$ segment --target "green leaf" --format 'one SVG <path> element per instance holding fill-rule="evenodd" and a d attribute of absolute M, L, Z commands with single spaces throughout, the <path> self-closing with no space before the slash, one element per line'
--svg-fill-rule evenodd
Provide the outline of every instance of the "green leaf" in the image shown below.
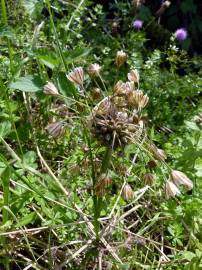
<path fill-rule="evenodd" d="M 47 54 L 49 55 L 39 55 L 37 56 L 40 62 L 51 69 L 53 69 L 57 67 L 60 63 L 60 61 L 56 56 L 52 54 Z"/>
<path fill-rule="evenodd" d="M 33 92 L 42 91 L 44 86 L 45 82 L 43 82 L 41 78 L 38 76 L 26 75 L 28 76 L 18 78 L 14 83 L 13 81 L 10 85 L 10 89 L 11 88 L 19 90 L 26 92 Z"/>
<path fill-rule="evenodd" d="M 4 138 L 9 132 L 10 134 L 11 128 L 11 123 L 8 121 L 4 121 L 6 122 L 0 123 L 0 137 Z"/>
<path fill-rule="evenodd" d="M 74 96 L 76 95 L 77 91 L 75 87 L 67 78 L 65 74 L 65 73 L 60 72 L 57 80 L 58 84 L 58 87 L 60 91 L 65 97 L 69 97 Z"/>
<path fill-rule="evenodd" d="M 15 36 L 12 28 L 8 26 L 2 26 L 4 27 L 0 27 L 0 37 L 5 37 L 9 39 L 14 39 Z"/>
<path fill-rule="evenodd" d="M 83 58 L 87 56 L 91 50 L 92 49 L 81 48 L 77 48 L 71 51 L 65 52 L 64 51 L 65 61 L 68 65 L 69 64 L 73 62 L 79 61 Z"/>
<path fill-rule="evenodd" d="M 32 15 L 35 11 L 37 2 L 39 1 L 35 0 L 24 0 L 23 3 L 23 5 L 26 11 L 29 15 Z"/>
<path fill-rule="evenodd" d="M 25 216 L 21 219 L 19 221 L 18 226 L 23 226 L 28 224 L 34 222 L 37 216 L 38 215 L 34 212 L 31 213 Z"/>
<path fill-rule="evenodd" d="M 186 252 L 183 252 L 183 256 L 186 260 L 191 261 L 196 255 L 192 252 L 188 251 L 184 251 Z"/>

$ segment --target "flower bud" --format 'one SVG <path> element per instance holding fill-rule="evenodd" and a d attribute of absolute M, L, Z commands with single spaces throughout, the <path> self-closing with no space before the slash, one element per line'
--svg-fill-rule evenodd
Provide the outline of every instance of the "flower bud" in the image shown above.
<path fill-rule="evenodd" d="M 153 174 L 150 173 L 146 173 L 145 175 L 144 173 L 143 180 L 146 186 L 147 185 L 152 185 L 154 181 L 154 177 Z"/>
<path fill-rule="evenodd" d="M 105 194 L 106 190 L 106 188 L 108 188 L 112 183 L 112 179 L 105 174 L 102 174 L 99 178 L 97 183 L 95 187 L 96 194 L 99 196 L 103 196 Z"/>
<path fill-rule="evenodd" d="M 177 187 L 172 181 L 167 181 L 169 182 L 166 182 L 165 188 L 166 196 L 167 198 L 174 197 L 178 195 L 180 195 L 180 191 Z"/>
<path fill-rule="evenodd" d="M 140 109 L 144 108 L 147 104 L 149 100 L 148 96 L 143 94 L 144 93 L 140 90 L 135 90 L 137 91 L 134 91 L 128 94 L 128 103 L 133 106 L 135 106 L 139 109 Z"/>
<path fill-rule="evenodd" d="M 171 173 L 171 179 L 175 184 L 175 185 L 179 186 L 180 185 L 184 185 L 188 190 L 189 188 L 189 190 L 193 188 L 193 182 L 183 173 L 179 171 L 175 170 L 174 169 Z"/>
<path fill-rule="evenodd" d="M 124 83 L 122 81 L 118 81 L 115 85 L 113 89 L 113 93 L 116 95 L 124 95 L 125 94 Z"/>
<path fill-rule="evenodd" d="M 132 199 L 134 197 L 134 193 L 130 185 L 128 184 L 126 184 L 123 189 L 122 192 L 122 194 L 121 194 L 123 198 L 123 199 L 127 201 Z"/>
<path fill-rule="evenodd" d="M 127 121 L 128 117 L 128 116 L 127 112 L 117 112 L 116 119 L 119 121 L 123 122 Z"/>
<path fill-rule="evenodd" d="M 158 148 L 153 144 L 149 146 L 149 151 L 151 151 L 151 152 L 156 159 L 161 161 L 165 161 L 165 160 L 167 157 L 164 150 Z"/>
<path fill-rule="evenodd" d="M 128 95 L 134 91 L 135 90 L 134 86 L 134 82 L 130 81 L 131 82 L 127 82 L 123 84 L 123 87 L 126 93 L 126 95 Z"/>
<path fill-rule="evenodd" d="M 67 75 L 68 80 L 70 80 L 70 81 L 75 83 L 76 84 L 81 86 L 83 85 L 84 77 L 84 72 L 82 67 L 78 67 L 76 68 Z"/>
<path fill-rule="evenodd" d="M 157 165 L 156 161 L 152 160 L 148 161 L 148 162 L 146 166 L 146 168 L 152 169 L 156 167 Z"/>
<path fill-rule="evenodd" d="M 88 68 L 88 73 L 92 76 L 98 77 L 100 74 L 101 66 L 99 64 L 95 63 L 93 64 L 91 64 Z"/>
<path fill-rule="evenodd" d="M 119 67 L 123 65 L 126 61 L 127 57 L 127 54 L 121 50 L 122 51 L 118 51 L 116 57 L 116 61 L 115 61 L 117 66 Z"/>
<path fill-rule="evenodd" d="M 48 130 L 49 136 L 50 134 L 53 138 L 57 138 L 63 135 L 65 131 L 63 122 L 61 121 L 57 122 L 56 122 L 49 124 L 46 128 L 47 132 Z"/>
<path fill-rule="evenodd" d="M 91 92 L 92 99 L 95 100 L 99 99 L 101 96 L 101 89 L 99 88 L 93 88 Z"/>
<path fill-rule="evenodd" d="M 128 80 L 134 82 L 139 82 L 139 74 L 137 70 L 138 69 L 133 69 L 135 70 L 131 70 L 129 74 L 128 72 Z"/>
<path fill-rule="evenodd" d="M 48 83 L 44 86 L 44 90 L 43 92 L 47 95 L 55 96 L 59 95 L 58 89 L 56 87 L 52 82 L 46 82 Z"/>

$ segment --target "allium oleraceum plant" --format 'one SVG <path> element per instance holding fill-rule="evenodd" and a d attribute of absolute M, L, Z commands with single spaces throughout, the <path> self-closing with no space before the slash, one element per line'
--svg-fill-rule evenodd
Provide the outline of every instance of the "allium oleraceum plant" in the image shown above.
<path fill-rule="evenodd" d="M 116 81 L 112 89 L 111 95 L 106 96 L 107 93 L 101 93 L 101 89 L 97 88 L 93 101 L 103 96 L 105 97 L 92 108 L 90 113 L 84 121 L 84 129 L 88 131 L 90 138 L 88 136 L 88 142 L 94 138 L 101 146 L 105 147 L 106 151 L 102 159 L 102 163 L 99 169 L 92 174 L 93 190 L 94 218 L 94 224 L 97 237 L 99 238 L 99 219 L 102 208 L 102 202 L 103 198 L 110 188 L 112 180 L 108 173 L 114 155 L 116 155 L 116 150 L 122 148 L 122 149 L 129 144 L 135 144 L 139 150 L 149 156 L 150 160 L 150 164 L 157 166 L 166 168 L 171 177 L 165 184 L 165 190 L 167 198 L 174 197 L 181 194 L 179 187 L 182 185 L 188 189 L 193 189 L 193 182 L 182 172 L 170 169 L 165 162 L 166 158 L 165 152 L 161 149 L 157 148 L 153 142 L 148 137 L 144 119 L 142 112 L 149 102 L 149 97 L 143 91 L 139 89 L 139 82 L 140 78 L 138 70 L 132 69 L 127 75 L 127 82 Z M 68 79 L 84 91 L 80 92 L 80 97 L 88 106 L 88 101 L 89 93 L 85 87 L 85 73 L 83 67 L 75 67 L 67 76 Z M 133 189 L 126 179 L 126 182 L 122 189 L 121 194 L 126 201 L 133 199 Z M 104 84 L 104 81 L 101 76 L 101 66 L 97 64 L 91 64 L 88 70 L 94 79 L 99 78 Z M 59 125 L 54 123 L 47 126 L 48 132 L 54 136 L 63 134 L 64 125 Z M 115 62 L 118 69 L 127 60 L 127 54 L 122 51 L 118 51 L 116 57 Z M 156 176 L 148 172 L 142 177 L 144 185 L 152 185 Z M 130 169 L 127 169 L 126 177 L 130 175 Z M 92 95 L 94 90 L 90 91 Z M 107 89 L 107 85 L 103 88 Z M 80 102 L 78 97 L 77 101 Z M 89 105 L 88 112 L 90 107 Z"/>

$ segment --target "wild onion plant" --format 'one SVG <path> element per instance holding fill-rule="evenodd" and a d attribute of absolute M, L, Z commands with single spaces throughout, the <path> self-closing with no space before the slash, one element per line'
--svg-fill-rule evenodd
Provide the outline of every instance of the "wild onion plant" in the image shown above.
<path fill-rule="evenodd" d="M 105 85 L 104 80 L 101 75 L 101 66 L 98 64 L 91 64 L 87 70 L 89 75 L 93 80 L 97 79 L 101 81 L 104 89 L 97 88 L 93 88 L 90 95 L 88 90 L 85 85 L 85 73 L 83 67 L 76 67 L 67 75 L 67 79 L 77 86 L 80 95 L 75 102 L 76 106 L 83 103 L 82 116 L 82 123 L 91 158 L 91 166 L 92 188 L 91 192 L 93 201 L 93 206 L 94 226 L 97 240 L 100 240 L 100 220 L 105 194 L 110 192 L 110 188 L 113 182 L 109 174 L 109 170 L 111 170 L 112 161 L 118 154 L 120 150 L 131 144 L 137 146 L 137 152 L 134 159 L 137 159 L 139 153 L 146 156 L 151 160 L 147 163 L 153 166 L 163 167 L 162 173 L 165 169 L 170 177 L 162 186 L 162 190 L 165 188 L 167 198 L 176 196 L 180 194 L 179 186 L 183 185 L 188 189 L 193 189 L 193 182 L 183 173 L 179 171 L 171 169 L 166 163 L 166 153 L 161 149 L 157 148 L 148 135 L 148 129 L 145 122 L 143 111 L 149 101 L 149 97 L 139 88 L 140 84 L 140 77 L 137 69 L 133 69 L 128 73 L 126 82 L 120 81 L 116 81 L 110 89 Z M 100 168 L 96 167 L 92 152 L 92 144 L 93 140 L 97 140 L 97 146 L 101 146 L 105 148 L 105 153 L 102 157 Z M 50 124 L 47 127 L 49 134 L 56 138 L 63 135 L 65 126 L 62 121 Z M 121 191 L 122 197 L 127 201 L 134 199 L 134 192 L 130 185 L 126 180 Z M 60 95 L 57 89 L 53 83 L 49 82 L 44 87 L 44 93 L 48 95 L 56 96 Z M 118 70 L 122 64 L 123 65 L 127 57 L 126 52 L 118 51 L 115 61 Z M 152 173 L 148 171 L 141 177 L 146 185 L 152 185 L 155 177 Z M 90 106 L 90 101 L 92 97 L 97 100 L 101 100 L 92 108 Z M 131 168 L 127 168 L 125 176 L 130 177 Z M 83 111 L 86 114 L 84 119 Z M 110 95 L 107 93 L 112 90 Z M 107 92 L 103 91 L 108 88 Z M 77 115 L 79 118 L 79 111 Z"/>

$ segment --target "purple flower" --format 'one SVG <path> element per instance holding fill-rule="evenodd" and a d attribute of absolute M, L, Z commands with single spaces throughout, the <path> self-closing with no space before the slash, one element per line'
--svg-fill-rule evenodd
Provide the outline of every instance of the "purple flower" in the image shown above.
<path fill-rule="evenodd" d="M 184 41 L 187 37 L 187 33 L 186 29 L 182 28 L 178 29 L 177 29 L 175 33 L 175 36 L 178 41 Z"/>
<path fill-rule="evenodd" d="M 143 25 L 143 21 L 141 20 L 135 20 L 133 23 L 134 30 L 135 29 L 137 30 L 141 29 Z"/>

